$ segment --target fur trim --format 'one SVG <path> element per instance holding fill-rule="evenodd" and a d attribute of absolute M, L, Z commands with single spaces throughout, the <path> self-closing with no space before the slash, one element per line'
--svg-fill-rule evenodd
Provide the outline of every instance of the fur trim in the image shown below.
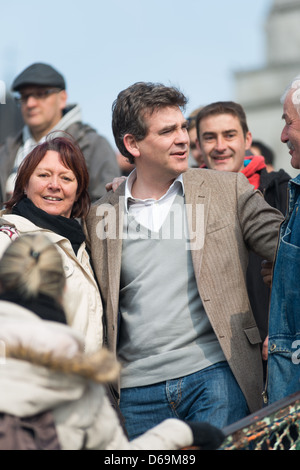
<path fill-rule="evenodd" d="M 52 352 L 44 353 L 39 353 L 31 348 L 20 345 L 16 347 L 6 347 L 6 357 L 29 362 L 34 365 L 44 367 L 54 372 L 59 372 L 65 374 L 69 374 L 78 375 L 98 383 L 104 383 L 111 382 L 118 377 L 120 370 L 120 366 L 112 354 L 104 348 L 95 353 L 89 354 L 81 354 L 79 353 L 71 358 L 59 357 Z"/>

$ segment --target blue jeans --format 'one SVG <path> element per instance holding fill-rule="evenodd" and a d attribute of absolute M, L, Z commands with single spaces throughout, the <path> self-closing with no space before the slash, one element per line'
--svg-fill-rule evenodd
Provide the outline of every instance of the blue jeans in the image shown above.
<path fill-rule="evenodd" d="M 187 421 L 208 422 L 218 428 L 222 428 L 245 417 L 249 412 L 245 398 L 230 369 L 226 362 L 220 362 L 193 374 L 183 377 L 143 387 L 123 388 L 121 394 L 120 407 L 125 419 L 126 428 L 130 439 L 136 438 L 165 419 L 176 418 Z"/>

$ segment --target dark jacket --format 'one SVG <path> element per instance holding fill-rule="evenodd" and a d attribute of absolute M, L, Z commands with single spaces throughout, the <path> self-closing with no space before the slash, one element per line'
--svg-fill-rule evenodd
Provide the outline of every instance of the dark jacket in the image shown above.
<path fill-rule="evenodd" d="M 263 259 L 254 253 L 250 252 L 248 269 L 247 272 L 247 283 L 248 293 L 252 309 L 263 341 L 268 334 L 268 320 L 269 302 L 270 290 L 263 281 L 260 273 L 261 269 L 261 263 Z M 271 206 L 276 208 L 281 211 L 284 216 L 287 208 L 288 184 L 290 177 L 283 169 L 276 171 L 268 173 L 264 167 L 260 172 L 260 181 L 258 189 L 263 193 L 265 199 Z"/>

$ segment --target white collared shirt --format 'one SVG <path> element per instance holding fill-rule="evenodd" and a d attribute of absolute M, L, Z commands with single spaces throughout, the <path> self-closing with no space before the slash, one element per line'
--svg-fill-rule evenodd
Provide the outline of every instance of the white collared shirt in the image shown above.
<path fill-rule="evenodd" d="M 131 193 L 132 186 L 136 178 L 136 170 L 133 170 L 130 174 L 126 181 L 125 192 L 125 210 L 127 214 L 133 216 L 136 221 L 148 229 L 155 232 L 159 231 L 168 214 L 176 196 L 178 194 L 184 195 L 184 186 L 182 177 L 182 173 L 178 176 L 169 188 L 167 192 L 158 200 L 150 198 L 144 199 L 144 200 L 133 197 Z"/>

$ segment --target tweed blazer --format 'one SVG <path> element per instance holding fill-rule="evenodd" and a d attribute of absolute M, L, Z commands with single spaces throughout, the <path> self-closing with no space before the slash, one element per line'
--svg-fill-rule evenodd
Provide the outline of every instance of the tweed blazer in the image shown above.
<path fill-rule="evenodd" d="M 283 218 L 281 213 L 267 204 L 259 191 L 255 191 L 243 174 L 239 173 L 220 172 L 206 169 L 189 169 L 183 176 L 186 209 L 191 241 L 190 247 L 198 290 L 206 312 L 228 362 L 246 398 L 251 413 L 263 406 L 261 396 L 263 387 L 260 336 L 249 302 L 246 285 L 246 271 L 248 260 L 248 252 L 250 248 L 265 259 L 273 260 L 276 251 L 279 228 Z M 109 349 L 116 353 L 119 321 L 118 312 L 121 263 L 125 183 L 114 192 L 110 192 L 93 205 L 86 221 L 86 229 L 88 234 L 93 265 L 102 296 L 106 321 L 106 338 Z"/>

